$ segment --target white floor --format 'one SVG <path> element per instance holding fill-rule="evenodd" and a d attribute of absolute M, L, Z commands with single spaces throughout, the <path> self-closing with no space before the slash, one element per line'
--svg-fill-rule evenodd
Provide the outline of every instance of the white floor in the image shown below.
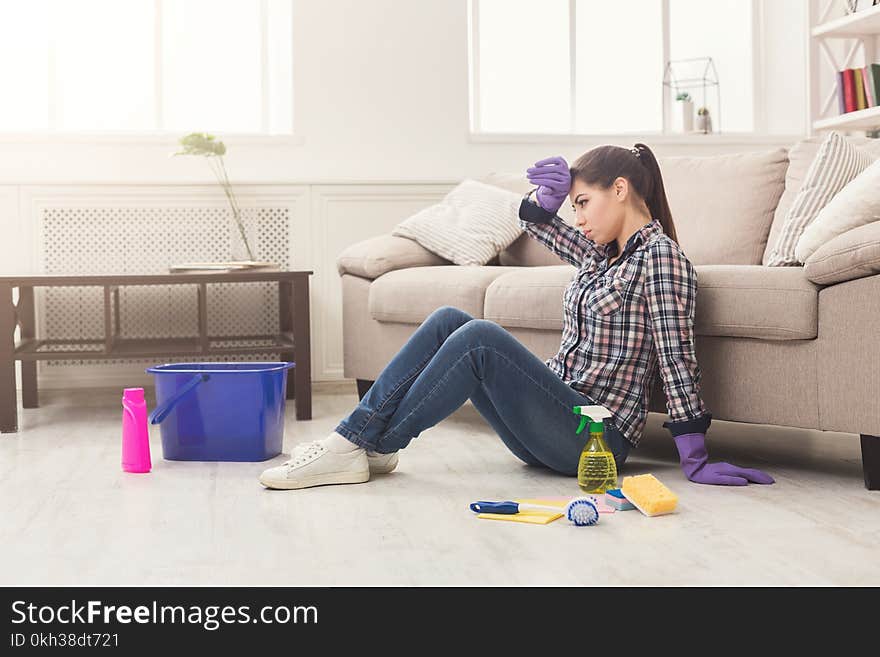
<path fill-rule="evenodd" d="M 678 512 L 650 519 L 633 510 L 604 516 L 598 526 L 579 529 L 560 520 L 545 526 L 477 519 L 467 506 L 471 501 L 580 494 L 576 480 L 522 464 L 505 447 L 470 404 L 419 437 L 402 453 L 398 470 L 364 484 L 285 491 L 265 491 L 255 478 L 264 467 L 286 460 L 284 455 L 265 463 L 208 463 L 163 461 L 159 431 L 152 431 L 153 473 L 137 476 L 120 471 L 120 390 L 41 391 L 41 408 L 21 412 L 19 434 L 0 434 L 0 585 L 160 585 L 191 584 L 268 585 L 875 585 L 880 584 L 880 492 L 867 492 L 862 481 L 858 435 L 714 422 L 709 434 L 711 457 L 768 470 L 778 481 L 773 486 L 717 487 L 688 483 L 679 470 L 673 443 L 654 414 L 642 447 L 632 453 L 621 475 L 652 473 L 679 495 Z M 285 452 L 295 443 L 326 435 L 357 401 L 353 385 L 317 385 L 314 400 L 314 420 L 298 423 L 288 405 Z"/>

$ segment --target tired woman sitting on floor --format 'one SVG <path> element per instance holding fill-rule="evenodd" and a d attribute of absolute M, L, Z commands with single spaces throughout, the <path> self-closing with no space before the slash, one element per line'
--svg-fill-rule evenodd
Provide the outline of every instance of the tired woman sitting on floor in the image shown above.
<path fill-rule="evenodd" d="M 398 451 L 425 430 L 439 423 L 470 399 L 512 453 L 526 463 L 575 477 L 580 454 L 589 436 L 575 433 L 580 419 L 571 410 L 576 405 L 602 405 L 610 411 L 605 438 L 620 470 L 630 450 L 638 445 L 647 419 L 650 391 L 659 368 L 670 418 L 664 425 L 672 433 L 686 477 L 697 483 L 735 485 L 774 483 L 772 477 L 757 470 L 708 461 L 704 438 L 712 419 L 700 396 L 701 373 L 694 353 L 694 323 L 697 277 L 692 265 L 678 244 L 659 166 L 653 152 L 643 143 L 631 148 L 602 145 L 583 154 L 570 169 L 563 157 L 546 158 L 527 170 L 529 179 L 536 186 L 520 203 L 520 224 L 527 233 L 579 270 L 564 292 L 564 323 L 560 349 L 544 363 L 501 326 L 448 306 L 437 309 L 425 320 L 383 370 L 353 412 L 341 420 L 328 438 L 296 446 L 289 461 L 263 472 L 259 481 L 269 488 L 294 489 L 320 485 L 366 482 L 372 473 L 392 471 L 397 465 Z M 577 214 L 574 227 L 564 222 L 556 213 L 568 196 Z"/>

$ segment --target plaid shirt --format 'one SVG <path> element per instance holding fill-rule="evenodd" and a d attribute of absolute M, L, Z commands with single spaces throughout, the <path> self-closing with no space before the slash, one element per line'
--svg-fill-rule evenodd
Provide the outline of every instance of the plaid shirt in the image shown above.
<path fill-rule="evenodd" d="M 695 356 L 693 327 L 697 286 L 697 273 L 678 245 L 666 235 L 656 218 L 630 236 L 619 259 L 609 262 L 617 253 L 617 242 L 599 245 L 572 226 L 527 198 L 520 206 L 520 225 L 526 232 L 579 270 L 564 292 L 564 322 L 560 350 L 545 363 L 566 383 L 582 395 L 608 409 L 617 428 L 634 447 L 639 443 L 647 417 L 651 391 L 659 365 L 670 421 L 663 424 L 675 436 L 691 432 L 705 433 L 712 419 L 700 396 L 701 372 Z"/>

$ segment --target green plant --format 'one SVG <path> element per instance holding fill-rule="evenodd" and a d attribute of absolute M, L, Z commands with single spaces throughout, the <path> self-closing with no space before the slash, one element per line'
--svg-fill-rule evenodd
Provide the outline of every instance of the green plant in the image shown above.
<path fill-rule="evenodd" d="M 227 173 L 223 157 L 226 153 L 226 146 L 213 135 L 206 133 L 191 133 L 179 139 L 179 143 L 184 148 L 172 155 L 192 155 L 205 157 L 209 164 L 226 196 L 250 260 L 256 260 L 248 242 L 241 216 L 241 212 L 234 194 Z"/>
<path fill-rule="evenodd" d="M 689 93 L 687 92 L 681 92 L 677 94 L 676 99 L 678 101 L 690 101 L 691 97 Z"/>
<path fill-rule="evenodd" d="M 701 116 L 709 113 L 709 111 L 707 107 L 701 107 L 697 110 L 697 114 Z"/>

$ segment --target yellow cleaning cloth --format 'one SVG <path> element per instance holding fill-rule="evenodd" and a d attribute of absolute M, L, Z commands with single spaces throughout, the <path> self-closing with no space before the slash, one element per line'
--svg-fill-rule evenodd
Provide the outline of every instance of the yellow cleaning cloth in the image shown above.
<path fill-rule="evenodd" d="M 570 498 L 563 499 L 557 498 L 549 499 L 513 499 L 518 503 L 526 503 L 560 507 L 560 512 L 547 511 L 541 510 L 525 511 L 515 514 L 505 514 L 483 513 L 477 514 L 477 518 L 502 520 L 535 524 L 547 524 L 561 517 Z"/>

